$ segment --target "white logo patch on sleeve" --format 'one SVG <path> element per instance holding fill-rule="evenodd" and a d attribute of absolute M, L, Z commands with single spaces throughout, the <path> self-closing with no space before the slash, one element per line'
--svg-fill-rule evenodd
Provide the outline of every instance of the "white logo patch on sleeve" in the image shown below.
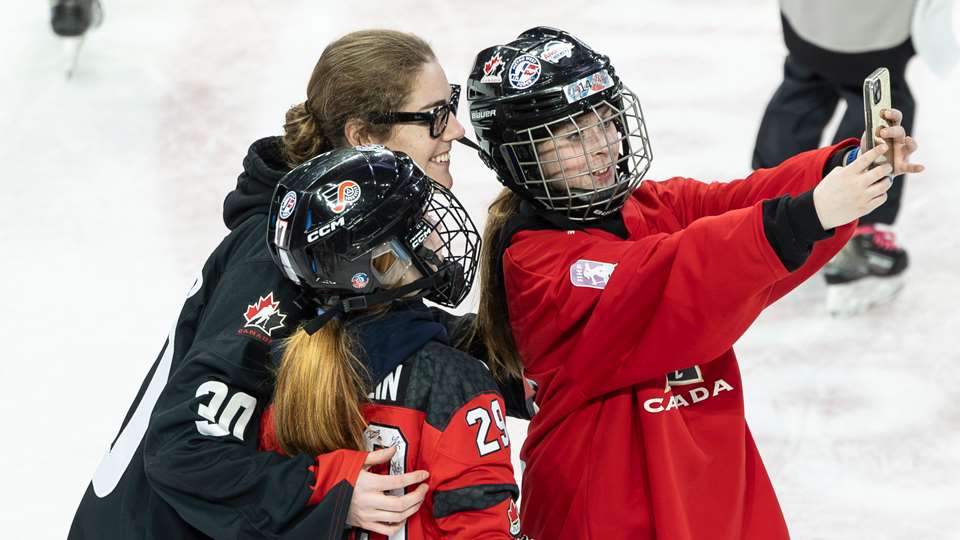
<path fill-rule="evenodd" d="M 605 288 L 617 264 L 614 264 L 580 259 L 570 266 L 570 279 L 572 284 L 577 287 L 583 287 L 599 289 Z"/>

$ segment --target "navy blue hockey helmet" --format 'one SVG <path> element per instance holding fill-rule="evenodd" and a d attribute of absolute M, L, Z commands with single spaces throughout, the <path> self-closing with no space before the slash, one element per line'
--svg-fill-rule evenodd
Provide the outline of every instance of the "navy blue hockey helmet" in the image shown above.
<path fill-rule="evenodd" d="M 607 56 L 598 53 L 569 33 L 548 27 L 537 27 L 524 32 L 511 42 L 486 48 L 478 54 L 468 80 L 467 95 L 471 120 L 484 162 L 496 172 L 500 181 L 539 209 L 557 212 L 572 220 L 583 221 L 598 219 L 618 211 L 649 168 L 652 154 L 642 111 L 635 95 L 623 84 Z"/>
<path fill-rule="evenodd" d="M 446 188 L 426 176 L 410 157 L 401 152 L 392 152 L 379 144 L 331 151 L 312 158 L 284 176 L 275 188 L 268 219 L 268 245 L 274 260 L 288 278 L 301 286 L 310 297 L 322 305 L 346 311 L 389 302 L 417 291 L 426 298 L 444 306 L 455 307 L 465 298 L 471 287 L 476 268 L 480 242 L 479 234 L 462 205 Z"/>

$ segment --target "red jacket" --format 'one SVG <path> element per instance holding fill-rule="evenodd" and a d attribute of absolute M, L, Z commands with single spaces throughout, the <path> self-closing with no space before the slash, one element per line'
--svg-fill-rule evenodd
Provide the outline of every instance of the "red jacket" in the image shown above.
<path fill-rule="evenodd" d="M 744 418 L 743 395 L 737 361 L 731 347 L 765 308 L 812 275 L 840 249 L 852 234 L 853 223 L 838 230 L 832 238 L 817 243 L 803 267 L 789 274 L 764 235 L 762 200 L 809 190 L 821 180 L 826 160 L 846 142 L 834 147 L 804 153 L 773 169 L 758 170 L 744 180 L 709 184 L 681 178 L 660 182 L 644 181 L 621 211 L 629 236 L 627 241 L 602 230 L 527 230 L 516 233 L 504 255 L 503 268 L 512 329 L 529 378 L 539 385 L 536 401 L 541 409 L 531 422 L 521 456 L 525 464 L 521 498 L 523 532 L 538 540 L 608 538 L 687 540 L 775 540 L 789 538 L 781 510 Z"/>
<path fill-rule="evenodd" d="M 445 345 L 431 342 L 384 377 L 370 396 L 371 402 L 362 408 L 368 424 L 366 435 L 369 449 L 397 446 L 398 450 L 389 466 L 389 473 L 398 474 L 419 470 L 429 471 L 427 498 L 419 511 L 408 519 L 405 529 L 393 537 L 408 540 L 443 538 L 481 540 L 507 540 L 519 534 L 519 516 L 513 500 L 517 496 L 504 415 L 505 405 L 487 368 L 478 360 Z M 315 479 L 309 504 L 321 504 L 334 487 L 346 481 L 352 490 L 368 452 L 338 450 L 318 456 L 312 471 Z M 273 424 L 273 405 L 262 416 L 260 442 L 262 450 L 280 452 Z M 350 540 L 384 540 L 384 535 L 355 531 Z M 373 472 L 387 474 L 386 466 Z M 338 531 L 345 531 L 345 524 L 340 522 Z"/>

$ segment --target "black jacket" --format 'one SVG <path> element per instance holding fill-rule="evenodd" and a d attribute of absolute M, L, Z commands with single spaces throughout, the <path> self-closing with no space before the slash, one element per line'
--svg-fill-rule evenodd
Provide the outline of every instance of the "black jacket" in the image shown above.
<path fill-rule="evenodd" d="M 68 536 L 70 540 L 96 539 L 323 538 L 331 523 L 343 523 L 353 489 L 346 481 L 331 487 L 317 506 L 307 506 L 315 479 L 310 468 L 316 460 L 308 456 L 288 457 L 257 451 L 261 416 L 272 397 L 271 342 L 290 334 L 308 313 L 295 303 L 300 291 L 283 277 L 270 258 L 266 245 L 266 215 L 274 186 L 288 170 L 280 156 L 277 137 L 255 141 L 243 163 L 244 171 L 224 204 L 224 222 L 231 231 L 209 257 L 185 301 L 178 320 L 149 371 L 112 444 L 81 501 Z M 466 321 L 451 316 L 443 322 L 453 329 Z"/>
<path fill-rule="evenodd" d="M 260 415 L 271 399 L 273 382 L 268 355 L 272 341 L 290 334 L 304 314 L 294 302 L 300 291 L 277 270 L 266 248 L 266 212 L 273 187 L 286 171 L 274 139 L 265 139 L 252 144 L 235 191 L 224 202 L 224 221 L 232 230 L 209 257 L 189 293 L 178 318 L 124 420 L 119 433 L 97 471 L 79 506 L 68 539 L 238 538 L 315 537 L 310 531 L 333 518 L 334 505 L 307 507 L 312 459 L 306 456 L 289 458 L 257 451 Z"/>

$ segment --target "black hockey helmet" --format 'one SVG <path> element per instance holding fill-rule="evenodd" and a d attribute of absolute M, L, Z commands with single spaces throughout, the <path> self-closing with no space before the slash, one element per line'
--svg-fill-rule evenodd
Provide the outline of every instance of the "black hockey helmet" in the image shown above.
<path fill-rule="evenodd" d="M 484 162 L 495 171 L 503 184 L 540 209 L 558 212 L 570 219 L 580 221 L 594 220 L 618 211 L 649 168 L 652 155 L 642 111 L 634 94 L 624 86 L 607 56 L 598 53 L 569 33 L 548 27 L 537 27 L 526 31 L 509 43 L 486 48 L 479 53 L 468 80 L 467 96 L 471 120 Z M 561 154 L 561 142 L 578 138 L 578 152 Z M 566 171 L 576 159 L 585 164 L 582 171 Z M 594 146 L 588 148 L 587 135 L 595 132 Z M 602 183 L 595 180 L 597 176 L 611 179 Z"/>
<path fill-rule="evenodd" d="M 446 188 L 427 177 L 408 155 L 376 145 L 330 151 L 315 157 L 286 174 L 275 188 L 268 217 L 268 245 L 274 260 L 288 278 L 301 286 L 308 297 L 328 310 L 351 311 L 417 294 L 444 306 L 455 307 L 465 298 L 471 287 L 477 264 L 480 241 L 478 232 L 462 205 Z"/>

